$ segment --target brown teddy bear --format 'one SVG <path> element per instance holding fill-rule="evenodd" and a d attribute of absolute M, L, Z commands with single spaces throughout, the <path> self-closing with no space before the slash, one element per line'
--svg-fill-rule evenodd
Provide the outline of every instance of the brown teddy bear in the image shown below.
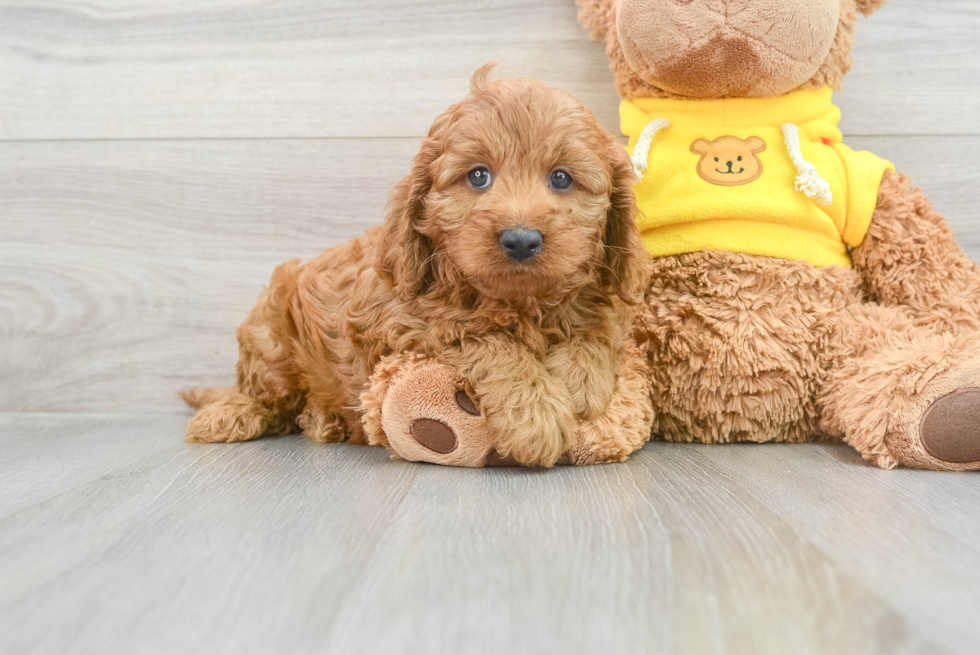
<path fill-rule="evenodd" d="M 581 22 L 605 42 L 620 95 L 622 126 L 637 177 L 638 223 L 653 269 L 635 337 L 647 354 L 654 432 L 671 442 L 803 442 L 829 435 L 843 439 L 878 466 L 955 470 L 980 469 L 980 268 L 965 256 L 947 223 L 918 188 L 883 159 L 844 146 L 832 97 L 849 68 L 857 13 L 868 15 L 885 3 L 880 0 L 579 0 Z M 389 447 L 407 459 L 459 465 L 517 463 L 494 457 L 494 437 L 472 399 L 462 412 L 456 398 L 468 381 L 450 365 L 415 359 L 381 367 L 364 399 L 366 426 L 390 438 Z M 573 449 L 565 463 L 582 464 L 620 460 L 644 442 L 633 433 L 645 427 L 648 408 L 622 425 L 621 437 L 602 451 Z M 414 420 L 437 415 L 454 435 L 453 452 L 433 452 L 410 433 Z M 629 415 L 626 405 L 609 414 Z"/>
<path fill-rule="evenodd" d="M 800 442 L 828 435 L 843 438 L 869 460 L 887 470 L 897 465 L 938 470 L 980 469 L 980 268 L 965 256 L 946 221 L 907 177 L 873 154 L 853 152 L 843 144 L 831 95 L 849 69 L 857 14 L 871 15 L 885 0 L 580 0 L 580 21 L 605 43 L 620 96 L 622 126 L 640 183 L 635 188 L 644 243 L 654 262 L 639 339 L 649 354 L 656 432 L 668 441 L 729 442 Z"/>

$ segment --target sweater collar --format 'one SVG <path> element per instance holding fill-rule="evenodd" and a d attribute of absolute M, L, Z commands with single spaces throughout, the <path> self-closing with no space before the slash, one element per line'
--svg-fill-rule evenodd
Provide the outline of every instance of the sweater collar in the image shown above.
<path fill-rule="evenodd" d="M 722 126 L 736 126 L 781 125 L 786 123 L 803 124 L 816 120 L 830 121 L 835 127 L 840 121 L 840 111 L 833 103 L 833 91 L 829 86 L 815 90 L 807 89 L 794 91 L 774 98 L 730 98 L 705 100 L 670 98 L 629 98 L 622 101 L 620 113 L 624 128 L 629 124 L 645 124 L 655 118 L 665 118 L 676 124 L 685 122 L 706 123 Z"/>

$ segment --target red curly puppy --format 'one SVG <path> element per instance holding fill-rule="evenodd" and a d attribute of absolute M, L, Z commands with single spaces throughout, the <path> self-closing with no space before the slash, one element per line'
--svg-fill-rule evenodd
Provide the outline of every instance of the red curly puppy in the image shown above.
<path fill-rule="evenodd" d="M 581 104 L 564 92 L 524 78 L 489 82 L 490 64 L 475 73 L 469 96 L 436 119 L 408 175 L 394 188 L 384 225 L 350 243 L 333 247 L 308 263 L 289 262 L 275 269 L 271 284 L 238 331 L 240 354 L 235 388 L 188 391 L 184 399 L 199 410 L 187 429 L 188 442 L 234 442 L 300 429 L 317 440 L 391 445 L 377 420 L 364 421 L 360 398 L 370 387 L 372 375 L 385 357 L 416 353 L 458 371 L 471 398 L 462 400 L 485 424 L 498 454 L 528 465 L 553 465 L 564 453 L 595 451 L 600 445 L 579 442 L 604 438 L 597 430 L 583 431 L 580 427 L 607 412 L 617 391 L 617 376 L 631 347 L 632 304 L 641 299 L 647 259 L 634 225 L 633 174 L 626 153 Z M 646 417 L 647 389 L 635 387 L 629 400 Z M 649 424 L 633 438 L 633 449 L 648 437 Z"/>

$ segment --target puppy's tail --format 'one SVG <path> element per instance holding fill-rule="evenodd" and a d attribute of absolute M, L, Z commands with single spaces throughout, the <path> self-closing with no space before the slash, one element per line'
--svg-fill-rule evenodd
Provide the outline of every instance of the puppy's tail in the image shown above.
<path fill-rule="evenodd" d="M 224 387 L 222 388 L 195 388 L 178 391 L 178 394 L 190 407 L 196 410 L 225 398 L 237 392 L 234 387 Z"/>

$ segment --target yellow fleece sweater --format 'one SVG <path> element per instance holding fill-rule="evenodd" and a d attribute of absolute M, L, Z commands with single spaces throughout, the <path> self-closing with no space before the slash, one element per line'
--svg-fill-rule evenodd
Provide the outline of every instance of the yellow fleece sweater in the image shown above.
<path fill-rule="evenodd" d="M 655 257 L 708 250 L 722 250 L 811 262 L 815 266 L 852 265 L 848 247 L 860 246 L 870 224 L 882 176 L 894 166 L 871 153 L 855 152 L 843 144 L 839 129 L 840 111 L 832 102 L 832 90 L 804 90 L 769 99 L 744 98 L 701 100 L 638 98 L 624 100 L 620 108 L 622 132 L 629 137 L 628 150 L 642 179 L 634 188 L 640 212 L 637 222 L 646 248 Z"/>

